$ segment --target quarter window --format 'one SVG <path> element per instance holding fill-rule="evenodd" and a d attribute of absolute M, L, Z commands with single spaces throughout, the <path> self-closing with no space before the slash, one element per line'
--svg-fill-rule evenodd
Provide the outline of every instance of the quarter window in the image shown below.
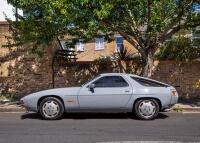
<path fill-rule="evenodd" d="M 100 50 L 104 49 L 104 37 L 100 37 L 102 38 L 95 38 L 95 50 Z"/>
<path fill-rule="evenodd" d="M 131 78 L 140 84 L 144 86 L 153 87 L 167 87 L 167 85 L 154 81 L 141 78 L 135 77 L 131 77 Z"/>
<path fill-rule="evenodd" d="M 128 85 L 128 83 L 120 76 L 104 76 L 106 77 L 101 77 L 101 78 L 94 82 L 96 88 L 97 87 L 127 87 Z"/>

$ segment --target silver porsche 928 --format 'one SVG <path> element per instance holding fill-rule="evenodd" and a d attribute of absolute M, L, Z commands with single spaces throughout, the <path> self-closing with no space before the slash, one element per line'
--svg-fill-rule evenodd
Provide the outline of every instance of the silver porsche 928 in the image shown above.
<path fill-rule="evenodd" d="M 175 88 L 167 84 L 150 79 L 131 74 L 117 73 L 105 73 L 98 76 L 79 87 L 72 87 L 51 89 L 38 92 L 30 94 L 22 98 L 20 101 L 27 110 L 37 112 L 45 119 L 51 120 L 60 119 L 64 112 L 105 112 L 109 113 L 118 112 L 132 112 L 136 114 L 140 119 L 148 120 L 156 118 L 159 112 L 172 107 L 178 100 L 178 94 Z"/>

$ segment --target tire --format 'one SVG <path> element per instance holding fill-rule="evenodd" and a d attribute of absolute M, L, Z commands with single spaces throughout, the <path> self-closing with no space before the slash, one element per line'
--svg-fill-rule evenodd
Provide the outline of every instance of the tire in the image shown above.
<path fill-rule="evenodd" d="M 46 97 L 48 98 L 44 98 L 41 102 L 39 106 L 39 112 L 43 119 L 48 120 L 56 120 L 61 119 L 62 116 L 64 112 L 64 106 L 62 102 L 57 98 L 53 97 Z"/>
<path fill-rule="evenodd" d="M 134 109 L 136 116 L 143 120 L 152 120 L 156 118 L 159 112 L 159 105 L 157 101 L 153 99 L 140 99 L 142 100 L 138 100 L 135 104 Z"/>

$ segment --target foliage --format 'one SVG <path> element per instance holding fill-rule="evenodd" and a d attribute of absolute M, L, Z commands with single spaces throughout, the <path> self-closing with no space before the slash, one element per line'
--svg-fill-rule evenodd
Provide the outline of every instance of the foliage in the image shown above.
<path fill-rule="evenodd" d="M 183 108 L 182 108 L 178 106 L 178 107 L 172 109 L 176 112 L 183 112 Z"/>
<path fill-rule="evenodd" d="M 25 11 L 31 11 L 25 18 L 18 15 L 18 22 L 11 22 L 15 32 L 17 44 L 21 44 L 27 42 L 33 42 L 34 44 L 49 43 L 56 37 L 67 34 L 87 40 L 99 35 L 105 35 L 106 39 L 110 39 L 110 36 L 117 32 L 126 40 L 137 49 L 141 56 L 147 71 L 152 68 L 153 59 L 156 51 L 165 40 L 169 38 L 180 30 L 185 29 L 193 28 L 200 25 L 200 15 L 194 12 L 194 4 L 200 4 L 200 0 L 122 0 L 69 0 L 58 0 L 54 1 L 50 0 L 17 0 L 8 0 L 9 3 Z M 43 14 L 37 14 L 41 12 Z"/>
<path fill-rule="evenodd" d="M 3 93 L 5 94 L 0 94 L 0 104 L 3 103 L 16 101 L 17 100 L 15 96 L 13 95 L 7 94 Z"/>
<path fill-rule="evenodd" d="M 197 29 L 193 30 L 192 37 L 193 35 L 192 41 L 192 45 L 195 47 L 199 47 L 200 49 L 200 26 L 198 30 Z"/>
<path fill-rule="evenodd" d="M 192 43 L 190 38 L 186 38 L 182 36 L 180 37 L 174 38 L 171 40 L 165 43 L 160 49 L 156 56 L 158 59 L 165 60 L 171 60 L 186 61 L 194 59 L 200 57 L 200 46 L 198 47 L 194 47 L 193 48 Z"/>
<path fill-rule="evenodd" d="M 117 52 L 114 52 L 112 57 L 113 57 L 114 60 L 119 60 L 126 61 L 135 59 L 134 55 L 136 54 L 134 52 L 133 54 L 130 50 L 128 51 L 126 47 L 125 48 L 123 44 L 118 50 L 117 48 Z"/>
<path fill-rule="evenodd" d="M 112 61 L 111 57 L 109 56 L 101 56 L 97 58 L 94 60 L 100 62 L 107 61 Z"/>

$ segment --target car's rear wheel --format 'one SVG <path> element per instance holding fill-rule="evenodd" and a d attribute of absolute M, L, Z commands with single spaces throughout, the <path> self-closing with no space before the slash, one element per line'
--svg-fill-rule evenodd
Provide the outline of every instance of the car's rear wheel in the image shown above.
<path fill-rule="evenodd" d="M 134 109 L 135 113 L 140 119 L 147 120 L 151 120 L 156 118 L 159 112 L 159 105 L 157 101 L 153 99 L 140 99 L 142 100 L 138 100 L 135 104 Z"/>
<path fill-rule="evenodd" d="M 39 108 L 40 114 L 44 119 L 49 120 L 56 120 L 61 118 L 64 112 L 64 107 L 62 102 L 58 99 L 54 97 L 46 97 L 48 98 L 44 98 L 41 102 Z"/>

